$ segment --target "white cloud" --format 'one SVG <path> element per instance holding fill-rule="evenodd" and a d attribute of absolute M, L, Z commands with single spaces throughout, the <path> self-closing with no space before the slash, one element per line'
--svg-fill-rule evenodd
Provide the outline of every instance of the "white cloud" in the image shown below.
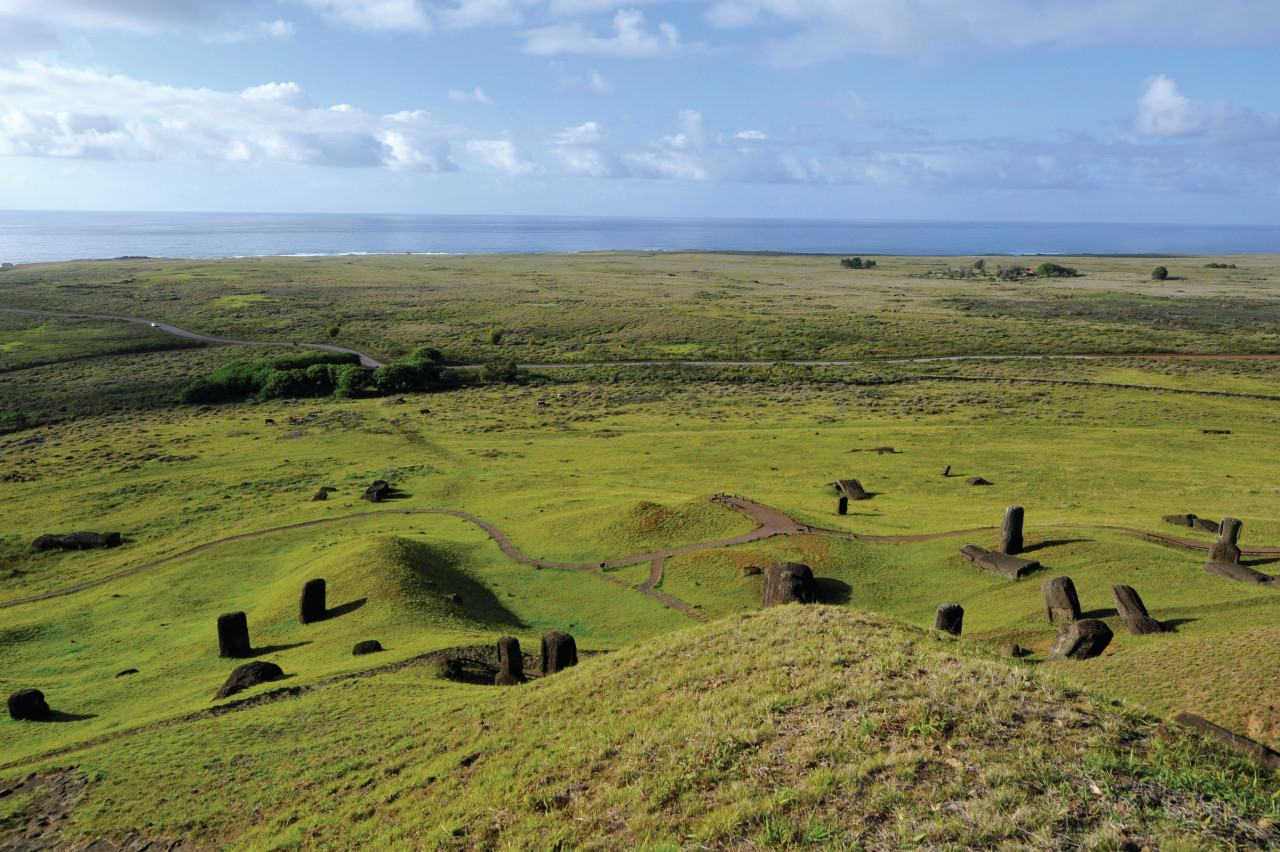
<path fill-rule="evenodd" d="M 477 156 L 481 162 L 490 167 L 512 176 L 526 175 L 535 171 L 536 165 L 518 152 L 514 144 L 508 140 L 481 139 L 483 140 L 472 140 L 466 143 L 467 151 Z"/>
<path fill-rule="evenodd" d="M 1137 135 L 1153 137 L 1174 137 L 1199 135 L 1216 129 L 1222 129 L 1231 122 L 1231 111 L 1224 103 L 1210 104 L 1194 102 L 1181 93 L 1175 81 L 1158 73 L 1146 79 L 1135 106 L 1134 127 Z"/>
<path fill-rule="evenodd" d="M 614 36 L 600 37 L 589 31 L 579 22 L 544 27 L 523 32 L 525 52 L 534 55 L 546 56 L 567 53 L 594 54 L 631 58 L 648 57 L 672 54 L 681 48 L 680 36 L 676 27 L 669 23 L 659 23 L 656 33 L 647 28 L 643 14 L 635 9 L 619 9 L 613 18 Z"/>
<path fill-rule="evenodd" d="M 476 87 L 473 91 L 469 92 L 454 89 L 448 90 L 448 96 L 451 100 L 462 103 L 472 103 L 486 105 L 492 105 L 493 101 L 480 87 Z"/>
<path fill-rule="evenodd" d="M 885 118 L 882 110 L 879 105 L 869 101 L 856 92 L 846 89 L 837 92 L 832 102 L 833 106 L 844 119 L 851 122 L 863 124 L 878 124 L 883 122 Z"/>
<path fill-rule="evenodd" d="M 558 82 L 561 88 L 573 91 L 585 91 L 591 94 L 602 96 L 613 94 L 615 90 L 613 83 L 595 70 L 590 68 L 581 74 L 569 73 L 562 62 L 554 61 L 549 64 L 557 77 Z"/>
<path fill-rule="evenodd" d="M 236 93 L 165 86 L 123 76 L 25 61 L 0 70 L 0 101 L 6 108 L 0 123 L 0 154 L 45 157 L 130 160 L 292 163 L 326 166 L 452 169 L 451 143 L 469 135 L 465 130 L 439 123 L 422 111 L 376 116 L 346 104 L 325 109 L 295 83 L 269 83 Z"/>
<path fill-rule="evenodd" d="M 404 31 L 429 32 L 432 24 L 417 0 L 300 0 L 306 5 L 320 12 L 332 22 L 368 30 Z"/>
<path fill-rule="evenodd" d="M 229 43 L 248 41 L 264 38 L 291 38 L 295 32 L 295 28 L 292 22 L 283 20 L 274 21 L 259 21 L 211 33 L 205 36 L 207 41 Z"/>

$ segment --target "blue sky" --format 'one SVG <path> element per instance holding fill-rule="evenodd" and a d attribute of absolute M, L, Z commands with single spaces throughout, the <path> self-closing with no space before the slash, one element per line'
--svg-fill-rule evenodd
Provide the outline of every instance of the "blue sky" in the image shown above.
<path fill-rule="evenodd" d="M 1158 222 L 1280 224 L 1280 1 L 1254 0 L 580 0 L 0 0 L 0 209 L 147 210 Z"/>

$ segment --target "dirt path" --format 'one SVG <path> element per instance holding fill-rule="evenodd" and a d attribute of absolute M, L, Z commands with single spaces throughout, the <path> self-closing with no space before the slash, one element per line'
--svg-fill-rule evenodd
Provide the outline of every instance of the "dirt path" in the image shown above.
<path fill-rule="evenodd" d="M 968 536 L 994 529 L 989 527 L 937 533 L 894 536 L 860 534 L 803 525 L 776 509 L 741 496 L 721 493 L 711 498 L 746 515 L 758 524 L 754 530 L 729 538 L 680 546 L 598 562 L 564 562 L 534 558 L 520 552 L 505 533 L 488 521 L 461 510 L 408 508 L 377 510 L 303 522 L 236 535 L 205 543 L 170 556 L 83 583 L 33 596 L 0 603 L 2 609 L 71 594 L 233 542 L 299 529 L 378 516 L 400 514 L 432 514 L 453 516 L 474 524 L 484 530 L 506 556 L 522 564 L 585 571 L 602 580 L 640 592 L 698 620 L 706 620 L 687 603 L 655 589 L 662 578 L 665 561 L 671 556 L 740 544 L 780 535 L 824 535 L 871 543 L 913 543 Z M 1073 529 L 1094 529 L 1120 532 L 1178 546 L 1207 551 L 1211 543 L 1117 526 L 1086 527 L 1072 526 Z M 644 583 L 633 586 L 604 570 L 643 562 L 650 562 L 650 576 Z M 1249 555 L 1280 555 L 1280 547 L 1241 547 L 1241 553 Z"/>

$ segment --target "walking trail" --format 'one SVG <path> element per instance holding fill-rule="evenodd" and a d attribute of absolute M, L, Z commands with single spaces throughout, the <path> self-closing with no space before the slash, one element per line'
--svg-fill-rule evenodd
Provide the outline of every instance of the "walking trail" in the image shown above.
<path fill-rule="evenodd" d="M 507 556 L 522 564 L 585 571 L 602 580 L 631 589 L 661 602 L 695 619 L 705 620 L 695 607 L 655 588 L 662 578 L 665 559 L 675 555 L 735 545 L 781 535 L 823 535 L 870 543 L 912 543 L 967 536 L 994 529 L 990 527 L 926 534 L 887 536 L 860 534 L 809 526 L 798 522 L 776 509 L 741 496 L 722 494 L 714 495 L 713 499 L 753 519 L 757 524 L 756 529 L 733 537 L 675 547 L 597 562 L 563 562 L 530 557 L 519 551 L 507 535 L 490 522 L 464 511 L 438 508 L 420 509 L 411 508 L 376 510 L 270 528 L 211 541 L 170 556 L 80 584 L 21 599 L 0 603 L 0 609 L 71 594 L 230 543 L 314 526 L 351 521 L 385 515 L 437 514 L 453 516 L 470 522 L 484 530 Z M 1072 528 L 1106 530 L 1139 536 L 1167 544 L 1208 551 L 1209 543 L 1124 527 L 1102 526 Z M 644 583 L 632 586 L 604 569 L 650 562 L 650 576 Z M 1280 555 L 1280 547 L 1241 547 L 1241 552 L 1250 555 Z"/>

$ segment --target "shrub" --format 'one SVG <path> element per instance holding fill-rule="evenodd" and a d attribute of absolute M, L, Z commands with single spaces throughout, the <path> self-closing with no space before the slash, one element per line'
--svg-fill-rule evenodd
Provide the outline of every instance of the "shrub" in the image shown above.
<path fill-rule="evenodd" d="M 1154 268 L 1151 274 L 1151 278 L 1154 280 L 1158 280 L 1162 281 L 1168 279 L 1168 269 L 1162 265 Z"/>
<path fill-rule="evenodd" d="M 1077 269 L 1068 267 L 1052 262 L 1043 262 L 1036 268 L 1035 273 L 1038 277 L 1054 278 L 1055 277 L 1077 277 Z"/>
<path fill-rule="evenodd" d="M 336 324 L 332 324 L 328 326 L 327 333 L 330 338 L 335 338 L 339 335 L 340 331 L 340 327 Z"/>
<path fill-rule="evenodd" d="M 504 335 L 503 329 L 497 326 L 493 326 L 488 329 L 487 336 L 488 342 L 495 345 L 500 344 Z"/>
<path fill-rule="evenodd" d="M 854 257 L 850 258 L 843 258 L 841 261 L 841 267 L 851 269 L 868 269 L 875 268 L 876 264 L 874 260 L 868 259 L 864 261 L 861 257 Z"/>

